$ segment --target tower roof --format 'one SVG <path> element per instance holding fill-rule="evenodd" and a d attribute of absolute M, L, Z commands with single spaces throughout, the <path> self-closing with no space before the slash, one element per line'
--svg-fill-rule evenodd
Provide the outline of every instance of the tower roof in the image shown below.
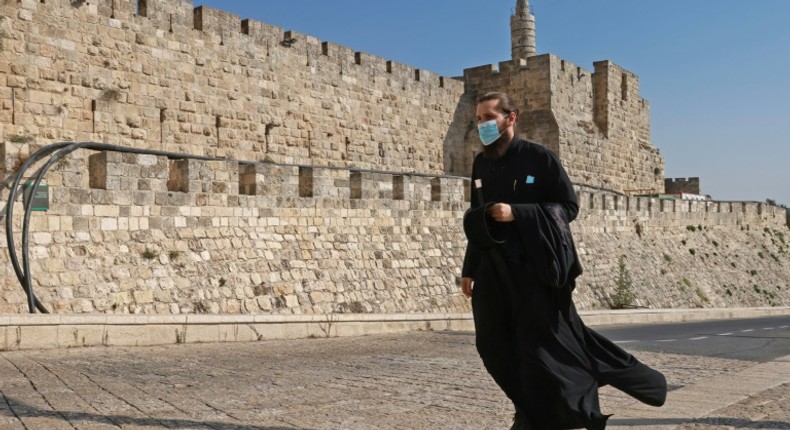
<path fill-rule="evenodd" d="M 530 12 L 530 8 L 529 1 L 527 0 L 517 0 L 515 15 L 520 16 L 525 16 L 529 14 Z"/>

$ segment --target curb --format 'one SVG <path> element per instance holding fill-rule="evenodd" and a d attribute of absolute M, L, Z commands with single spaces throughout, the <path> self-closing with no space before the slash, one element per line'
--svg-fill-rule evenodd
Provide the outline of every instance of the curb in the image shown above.
<path fill-rule="evenodd" d="M 230 342 L 244 342 L 306 338 L 358 336 L 420 330 L 474 331 L 471 313 L 416 313 L 412 314 L 333 314 L 311 315 L 124 315 L 55 315 L 51 314 L 19 315 L 0 315 L 0 351 L 105 346 L 146 346 L 191 343 Z M 765 308 L 699 309 L 588 311 L 579 312 L 582 318 L 589 326 L 662 323 L 790 315 L 790 307 Z"/>
<path fill-rule="evenodd" d="M 725 308 L 705 309 L 651 309 L 588 311 L 579 311 L 580 316 L 588 326 L 605 325 L 649 324 L 662 323 L 672 323 L 711 320 L 736 319 L 790 315 L 790 306 L 786 307 Z"/>

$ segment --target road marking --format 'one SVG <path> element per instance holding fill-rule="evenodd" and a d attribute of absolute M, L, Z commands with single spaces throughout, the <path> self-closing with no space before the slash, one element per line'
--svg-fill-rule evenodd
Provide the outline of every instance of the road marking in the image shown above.
<path fill-rule="evenodd" d="M 625 340 L 621 341 L 614 341 L 615 345 L 616 344 L 635 343 L 640 341 L 634 340 Z"/>
<path fill-rule="evenodd" d="M 706 339 L 709 337 L 707 336 L 704 336 L 700 337 L 691 338 L 688 340 L 699 340 Z"/>
<path fill-rule="evenodd" d="M 755 330 L 752 329 L 749 329 L 745 330 L 741 330 L 741 332 L 751 332 Z"/>
<path fill-rule="evenodd" d="M 660 340 L 657 340 L 657 342 L 673 342 L 677 340 L 675 339 L 664 339 Z"/>
<path fill-rule="evenodd" d="M 763 328 L 763 330 L 774 330 L 774 329 L 773 327 L 769 327 L 767 328 Z"/>
<path fill-rule="evenodd" d="M 789 327 L 790 326 L 785 325 L 785 326 L 778 327 L 781 329 L 785 329 Z"/>
<path fill-rule="evenodd" d="M 728 336 L 734 334 L 731 332 L 726 333 L 718 334 L 718 336 Z"/>

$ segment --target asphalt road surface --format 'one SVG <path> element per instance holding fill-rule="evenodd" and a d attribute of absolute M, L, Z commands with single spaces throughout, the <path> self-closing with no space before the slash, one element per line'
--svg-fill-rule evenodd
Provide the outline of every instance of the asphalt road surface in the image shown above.
<path fill-rule="evenodd" d="M 598 326 L 594 329 L 627 350 L 632 349 L 646 351 L 734 359 L 762 362 L 790 354 L 790 316 L 780 316 L 750 319 L 740 319 L 679 323 L 624 326 Z"/>

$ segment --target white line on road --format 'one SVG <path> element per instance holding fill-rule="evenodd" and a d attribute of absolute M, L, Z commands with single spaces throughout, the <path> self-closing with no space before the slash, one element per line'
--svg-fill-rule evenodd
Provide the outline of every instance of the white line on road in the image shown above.
<path fill-rule="evenodd" d="M 774 330 L 774 329 L 773 327 L 769 327 L 767 328 L 763 328 L 763 330 Z"/>
<path fill-rule="evenodd" d="M 614 341 L 615 345 L 616 344 L 635 343 L 640 341 L 634 340 L 625 340 L 621 341 Z"/>
<path fill-rule="evenodd" d="M 675 339 L 664 339 L 660 340 L 657 340 L 657 342 L 673 342 L 677 340 Z"/>
<path fill-rule="evenodd" d="M 745 330 L 741 330 L 741 332 L 751 332 L 755 330 L 752 329 L 749 329 Z"/>
<path fill-rule="evenodd" d="M 781 326 L 778 328 L 782 329 L 785 329 L 789 327 L 790 326 L 784 325 L 786 326 Z"/>
<path fill-rule="evenodd" d="M 708 338 L 708 336 L 703 336 L 699 337 L 691 338 L 688 340 L 700 340 Z"/>
<path fill-rule="evenodd" d="M 734 334 L 731 332 L 726 333 L 718 334 L 718 336 L 728 336 Z"/>

